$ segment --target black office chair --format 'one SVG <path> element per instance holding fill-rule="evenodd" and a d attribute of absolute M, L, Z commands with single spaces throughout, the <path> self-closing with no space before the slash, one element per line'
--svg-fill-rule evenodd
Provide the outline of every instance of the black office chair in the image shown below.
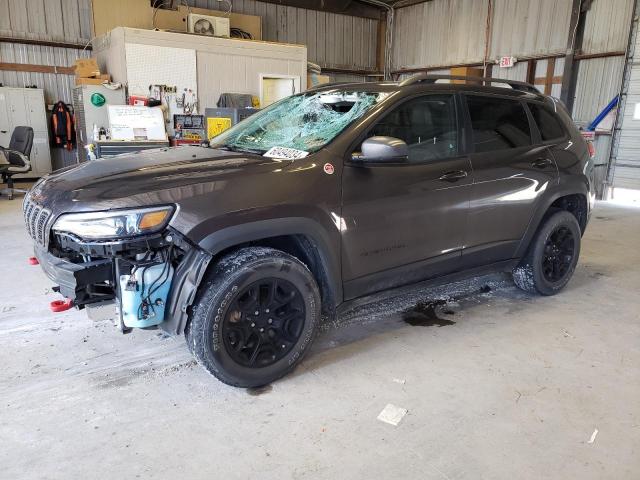
<path fill-rule="evenodd" d="M 18 126 L 13 131 L 8 148 L 0 146 L 0 154 L 4 154 L 7 163 L 0 163 L 0 172 L 3 183 L 7 183 L 7 188 L 2 190 L 0 193 L 5 194 L 12 200 L 15 192 L 26 193 L 26 190 L 13 188 L 13 175 L 25 173 L 31 171 L 30 154 L 32 149 L 34 133 L 32 128 L 27 126 Z"/>

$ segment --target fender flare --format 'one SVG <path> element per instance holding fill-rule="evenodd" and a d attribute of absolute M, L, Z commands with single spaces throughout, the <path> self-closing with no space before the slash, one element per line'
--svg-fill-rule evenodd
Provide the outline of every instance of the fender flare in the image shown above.
<path fill-rule="evenodd" d="M 343 301 L 342 284 L 339 249 L 340 239 L 331 239 L 330 232 L 318 222 L 306 217 L 282 217 L 250 222 L 223 228 L 212 233 L 201 239 L 198 243 L 199 247 L 214 256 L 227 249 L 241 244 L 263 240 L 275 237 L 301 235 L 308 239 L 312 244 L 326 276 L 327 285 L 333 298 L 334 307 Z"/>
<path fill-rule="evenodd" d="M 555 190 L 541 199 L 539 205 L 530 221 L 526 231 L 519 244 L 515 254 L 515 258 L 522 258 L 526 253 L 531 241 L 538 230 L 549 209 L 554 202 L 560 198 L 572 195 L 580 195 L 584 196 L 588 207 L 588 188 L 582 183 L 577 183 L 569 189 L 564 188 Z"/>

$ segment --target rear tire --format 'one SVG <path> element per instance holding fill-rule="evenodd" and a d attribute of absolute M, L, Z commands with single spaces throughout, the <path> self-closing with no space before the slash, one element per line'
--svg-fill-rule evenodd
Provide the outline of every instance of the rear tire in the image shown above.
<path fill-rule="evenodd" d="M 187 340 L 196 359 L 204 368 L 224 383 L 238 387 L 258 387 L 268 384 L 290 372 L 300 361 L 309 349 L 316 332 L 321 310 L 319 290 L 311 273 L 306 266 L 294 257 L 278 250 L 261 247 L 249 247 L 240 249 L 222 258 L 215 266 L 203 283 L 194 304 Z"/>
<path fill-rule="evenodd" d="M 581 231 L 577 220 L 574 215 L 566 211 L 560 211 L 549 216 L 544 222 L 536 234 L 529 247 L 527 254 L 513 271 L 513 278 L 516 285 L 524 291 L 546 295 L 554 295 L 564 288 L 573 275 L 579 257 L 581 241 Z"/>

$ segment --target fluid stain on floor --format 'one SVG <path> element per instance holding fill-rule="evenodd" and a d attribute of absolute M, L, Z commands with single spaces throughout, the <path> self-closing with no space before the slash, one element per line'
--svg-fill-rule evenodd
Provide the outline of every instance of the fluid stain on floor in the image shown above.
<path fill-rule="evenodd" d="M 450 320 L 439 317 L 437 312 L 438 308 L 447 304 L 446 300 L 439 300 L 427 301 L 418 303 L 413 307 L 403 312 L 403 320 L 410 325 L 415 326 L 436 326 L 441 327 L 455 324 L 455 322 Z M 442 311 L 442 313 L 448 315 L 455 315 L 454 311 L 447 309 Z"/>

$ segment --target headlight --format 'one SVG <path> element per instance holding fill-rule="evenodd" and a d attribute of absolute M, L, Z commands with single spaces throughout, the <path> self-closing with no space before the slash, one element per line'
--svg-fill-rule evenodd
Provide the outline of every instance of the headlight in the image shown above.
<path fill-rule="evenodd" d="M 100 212 L 74 213 L 61 215 L 53 226 L 53 230 L 58 233 L 69 233 L 84 239 L 101 240 L 131 237 L 159 232 L 167 226 L 174 210 L 173 206 L 147 208 Z"/>

